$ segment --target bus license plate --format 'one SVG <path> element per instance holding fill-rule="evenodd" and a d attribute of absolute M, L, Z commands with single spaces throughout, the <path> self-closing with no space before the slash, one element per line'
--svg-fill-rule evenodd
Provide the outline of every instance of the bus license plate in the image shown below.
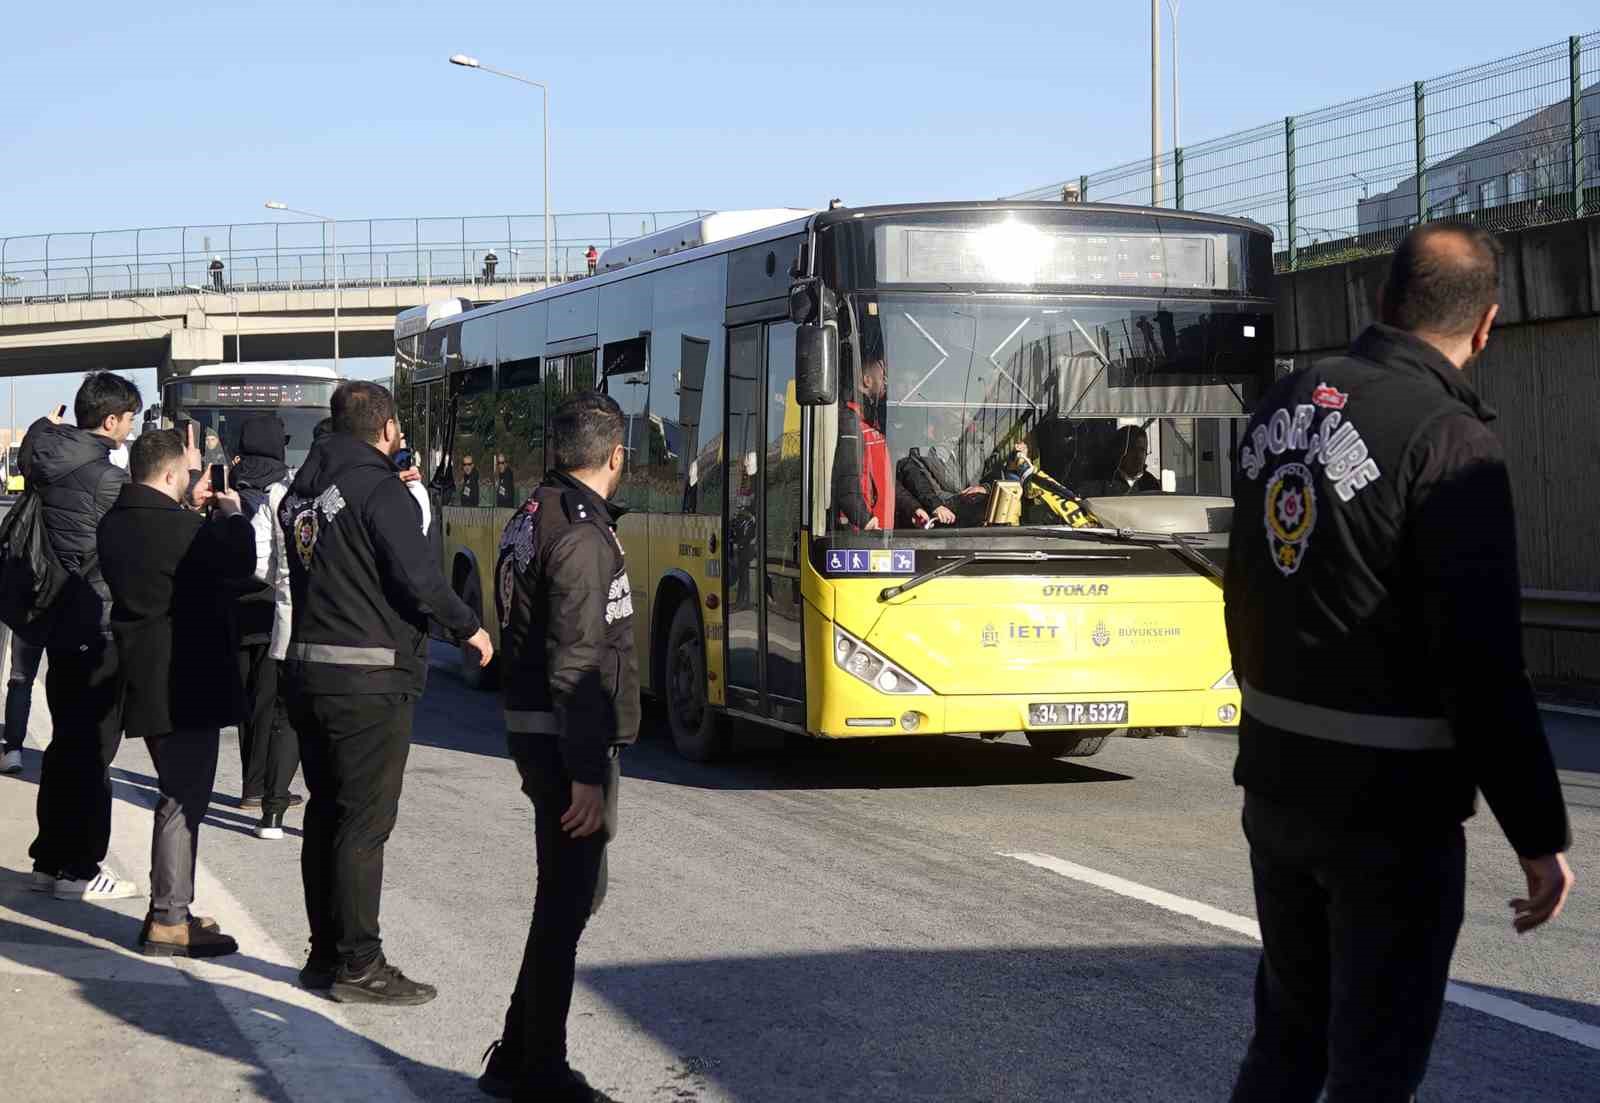
<path fill-rule="evenodd" d="M 1126 725 L 1129 708 L 1124 700 L 1103 702 L 1075 702 L 1033 703 L 1029 705 L 1029 723 L 1031 727 L 1064 727 L 1079 726 L 1114 727 Z"/>

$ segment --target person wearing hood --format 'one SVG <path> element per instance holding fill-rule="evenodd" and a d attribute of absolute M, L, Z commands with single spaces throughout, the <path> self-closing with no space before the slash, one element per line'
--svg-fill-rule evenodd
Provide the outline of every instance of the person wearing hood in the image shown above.
<path fill-rule="evenodd" d="M 238 664 L 247 706 L 238 728 L 242 775 L 241 809 L 262 811 L 254 834 L 265 841 L 283 838 L 283 815 L 301 799 L 289 789 L 299 762 L 298 738 L 291 727 L 279 688 L 279 666 L 287 651 L 293 621 L 286 543 L 276 517 L 288 489 L 288 470 L 285 460 L 286 428 L 277 414 L 264 414 L 247 419 L 240 427 L 240 454 L 233 466 L 231 480 L 255 535 L 256 571 L 236 603 L 240 637 Z"/>
<path fill-rule="evenodd" d="M 55 608 L 47 649 L 46 695 L 52 719 L 52 741 L 44 753 L 37 802 L 38 834 L 29 851 L 33 864 L 32 887 L 64 899 L 103 901 L 137 896 L 137 887 L 104 865 L 111 831 L 112 791 L 108 769 L 122 742 L 121 689 L 117 651 L 110 634 L 111 596 L 100 565 L 96 542 L 98 526 L 130 479 L 128 473 L 109 462 L 109 454 L 129 438 L 143 403 L 132 382 L 109 372 L 93 372 L 86 377 L 73 401 L 76 425 L 56 424 L 43 417 L 30 426 L 19 452 L 19 463 L 30 491 L 39 494 L 43 526 L 54 554 L 69 577 Z"/>
<path fill-rule="evenodd" d="M 310 932 L 310 957 L 299 975 L 303 987 L 329 991 L 334 1000 L 410 1007 L 435 998 L 436 988 L 408 979 L 384 958 L 379 926 L 384 844 L 395 825 L 416 700 L 424 689 L 430 616 L 476 651 L 486 666 L 494 649 L 476 614 L 452 592 L 425 540 L 420 515 L 393 462 L 402 440 L 392 395 L 379 384 L 354 380 L 341 383 L 331 399 L 333 431 L 315 442 L 279 510 L 290 566 L 293 618 L 284 674 L 291 720 L 298 735 L 307 790 L 301 865 Z"/>

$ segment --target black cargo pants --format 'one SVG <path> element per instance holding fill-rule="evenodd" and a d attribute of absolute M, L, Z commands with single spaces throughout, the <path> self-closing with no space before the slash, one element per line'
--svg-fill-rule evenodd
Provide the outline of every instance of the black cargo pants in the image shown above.
<path fill-rule="evenodd" d="M 607 890 L 606 846 L 616 833 L 620 764 L 614 747 L 605 786 L 605 823 L 601 831 L 577 840 L 566 834 L 559 822 L 571 804 L 571 780 L 562 763 L 555 735 L 508 733 L 508 747 L 521 775 L 523 791 L 533 804 L 538 877 L 534 911 L 520 972 L 505 1020 L 501 1043 L 519 1054 L 523 1071 L 536 1076 L 541 1070 L 563 1066 L 567 1056 L 566 1027 L 574 983 L 577 946 L 588 919 L 599 911 Z"/>
<path fill-rule="evenodd" d="M 1232 1096 L 1234 1102 L 1314 1103 L 1325 1088 L 1327 1103 L 1402 1103 L 1412 1098 L 1423 1077 L 1442 1010 L 1450 960 L 1464 914 L 1465 844 L 1460 825 L 1400 833 L 1332 824 L 1307 811 L 1276 805 L 1247 792 L 1244 811 L 1263 946 L 1255 993 L 1255 1029 Z"/>

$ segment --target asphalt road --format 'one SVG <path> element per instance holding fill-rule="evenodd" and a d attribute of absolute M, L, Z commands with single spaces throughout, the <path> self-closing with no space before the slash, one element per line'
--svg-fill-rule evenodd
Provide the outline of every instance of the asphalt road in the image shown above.
<path fill-rule="evenodd" d="M 616 1101 L 1222 1100 L 1248 1035 L 1256 946 L 1246 933 L 1127 895 L 1127 882 L 1247 920 L 1254 915 L 1228 739 L 1115 741 L 1090 761 L 1045 762 L 1021 745 L 935 738 L 752 751 L 714 768 L 685 764 L 656 736 L 626 754 L 621 833 L 611 852 L 611 896 L 584 939 L 572 1025 L 573 1061 Z M 524 940 L 534 881 L 530 816 L 500 742 L 494 696 L 466 691 L 451 671 L 437 668 L 419 711 L 399 823 L 388 849 L 383 919 L 387 953 L 411 975 L 439 984 L 440 999 L 419 1010 L 341 1008 L 347 1029 L 373 1043 L 372 1063 L 424 1100 L 472 1099 L 480 1053 L 497 1034 Z M 1513 935 L 1505 900 L 1519 890 L 1517 865 L 1486 814 L 1471 822 L 1468 914 L 1453 974 L 1471 997 L 1501 997 L 1567 1037 L 1456 1004 L 1448 1005 L 1427 1086 L 1428 1098 L 1461 1100 L 1593 1100 L 1600 1077 L 1600 897 L 1584 884 L 1559 924 L 1530 938 Z M 201 861 L 274 948 L 236 966 L 284 981 L 305 948 L 295 838 L 264 844 L 247 833 L 253 819 L 218 797 L 202 842 Z M 1600 721 L 1551 716 L 1574 820 L 1580 879 L 1600 837 Z M 119 796 L 145 803 L 154 774 L 137 742 L 117 762 Z M 237 793 L 237 753 L 225 747 L 218 794 Z M 1075 877 L 1010 856 L 1020 852 L 1061 860 Z"/>

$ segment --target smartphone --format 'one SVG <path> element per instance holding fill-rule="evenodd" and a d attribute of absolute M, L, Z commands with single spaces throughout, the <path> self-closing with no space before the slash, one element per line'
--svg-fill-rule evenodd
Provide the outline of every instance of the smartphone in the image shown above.
<path fill-rule="evenodd" d="M 220 464 L 210 464 L 209 469 L 210 488 L 213 492 L 219 494 L 227 491 L 226 473 L 224 465 Z"/>
<path fill-rule="evenodd" d="M 54 415 L 59 419 L 65 418 L 67 407 L 65 404 L 59 404 Z"/>
<path fill-rule="evenodd" d="M 189 439 L 189 427 L 194 425 L 194 421 L 187 419 L 178 419 L 173 422 L 172 428 L 178 435 L 181 441 L 187 446 Z M 196 434 L 195 443 L 198 444 L 200 440 L 200 434 Z"/>
<path fill-rule="evenodd" d="M 409 448 L 402 448 L 393 456 L 394 462 L 398 469 L 403 471 L 412 469 L 414 463 L 414 454 Z"/>

